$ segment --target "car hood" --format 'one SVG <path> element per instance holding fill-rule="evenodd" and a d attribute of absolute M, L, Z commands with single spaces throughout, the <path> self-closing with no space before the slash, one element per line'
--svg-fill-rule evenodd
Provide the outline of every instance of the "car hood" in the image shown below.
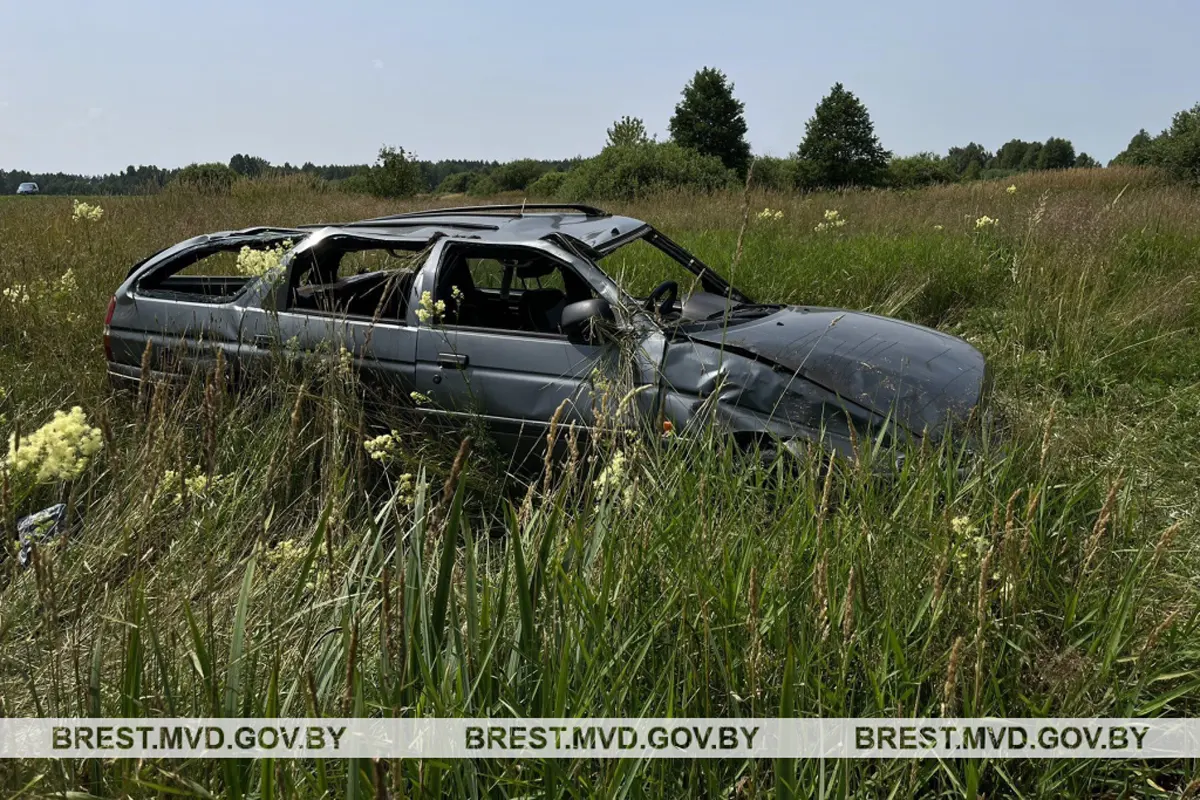
<path fill-rule="evenodd" d="M 788 308 L 763 318 L 688 335 L 695 340 L 734 351 L 791 372 L 881 416 L 889 416 L 912 433 L 939 436 L 948 423 L 963 422 L 982 400 L 985 383 L 985 362 L 981 353 L 961 339 L 925 327 L 867 313 L 801 306 Z"/>

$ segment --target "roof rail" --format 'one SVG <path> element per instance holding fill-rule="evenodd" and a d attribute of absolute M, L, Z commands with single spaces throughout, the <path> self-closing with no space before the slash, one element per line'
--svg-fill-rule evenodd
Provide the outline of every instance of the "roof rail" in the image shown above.
<path fill-rule="evenodd" d="M 444 215 L 471 214 L 482 214 L 508 212 L 522 213 L 528 211 L 568 210 L 584 213 L 589 216 L 605 217 L 611 214 L 596 207 L 582 204 L 562 203 L 527 203 L 525 204 L 497 204 L 443 208 L 404 213 L 363 220 L 367 222 Z"/>
<path fill-rule="evenodd" d="M 432 227 L 453 228 L 469 230 L 483 230 L 496 231 L 500 229 L 498 225 L 474 222 L 424 222 L 419 219 L 408 220 L 402 218 L 382 217 L 372 219 L 342 223 L 320 223 L 299 226 L 303 229 L 319 229 L 327 227 L 340 228 L 415 228 Z"/>

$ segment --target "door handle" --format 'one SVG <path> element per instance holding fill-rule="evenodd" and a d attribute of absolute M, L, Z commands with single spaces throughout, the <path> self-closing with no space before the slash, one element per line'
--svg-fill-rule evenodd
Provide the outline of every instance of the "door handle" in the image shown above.
<path fill-rule="evenodd" d="M 270 349 L 279 341 L 275 336 L 261 334 L 252 336 L 251 342 L 254 347 L 264 349 Z"/>
<path fill-rule="evenodd" d="M 437 357 L 437 363 L 439 367 L 461 369 L 465 368 L 469 362 L 467 354 L 447 353 L 439 353 Z"/>

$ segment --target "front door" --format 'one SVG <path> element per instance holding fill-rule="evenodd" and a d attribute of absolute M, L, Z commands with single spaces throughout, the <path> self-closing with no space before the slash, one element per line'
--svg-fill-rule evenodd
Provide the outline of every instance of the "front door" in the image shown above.
<path fill-rule="evenodd" d="M 541 451 L 549 424 L 559 406 L 566 403 L 560 422 L 589 428 L 594 424 L 593 389 L 616 369 L 617 346 L 569 340 L 557 322 L 565 305 L 594 296 L 592 289 L 568 266 L 536 248 L 448 242 L 441 254 L 431 306 L 423 310 L 417 338 L 416 381 L 420 404 L 430 413 L 464 424 L 475 418 L 483 422 L 502 449 L 524 455 Z"/>

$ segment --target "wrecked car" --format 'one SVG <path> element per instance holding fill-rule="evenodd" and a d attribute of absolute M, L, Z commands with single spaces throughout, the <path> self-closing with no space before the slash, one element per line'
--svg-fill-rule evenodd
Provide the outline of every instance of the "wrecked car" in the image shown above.
<path fill-rule="evenodd" d="M 237 379 L 251 381 L 282 347 L 300 353 L 347 351 L 376 400 L 445 422 L 481 417 L 501 447 L 538 449 L 560 405 L 560 422 L 588 429 L 596 424 L 598 386 L 624 378 L 629 409 L 651 431 L 684 434 L 699 424 L 714 425 L 745 446 L 796 451 L 817 442 L 826 450 L 849 452 L 856 439 L 887 443 L 943 435 L 949 426 L 963 423 L 983 400 L 986 361 L 974 347 L 958 338 L 926 327 L 858 311 L 755 301 L 650 224 L 583 205 L 491 205 L 415 212 L 347 223 L 220 232 L 189 239 L 136 264 L 111 300 L 103 332 L 109 372 L 115 382 L 142 381 L 143 362 L 160 378 L 169 378 L 172 351 L 191 367 L 212 368 L 218 348 Z M 282 253 L 277 265 L 256 277 L 231 268 L 242 248 Z"/>

